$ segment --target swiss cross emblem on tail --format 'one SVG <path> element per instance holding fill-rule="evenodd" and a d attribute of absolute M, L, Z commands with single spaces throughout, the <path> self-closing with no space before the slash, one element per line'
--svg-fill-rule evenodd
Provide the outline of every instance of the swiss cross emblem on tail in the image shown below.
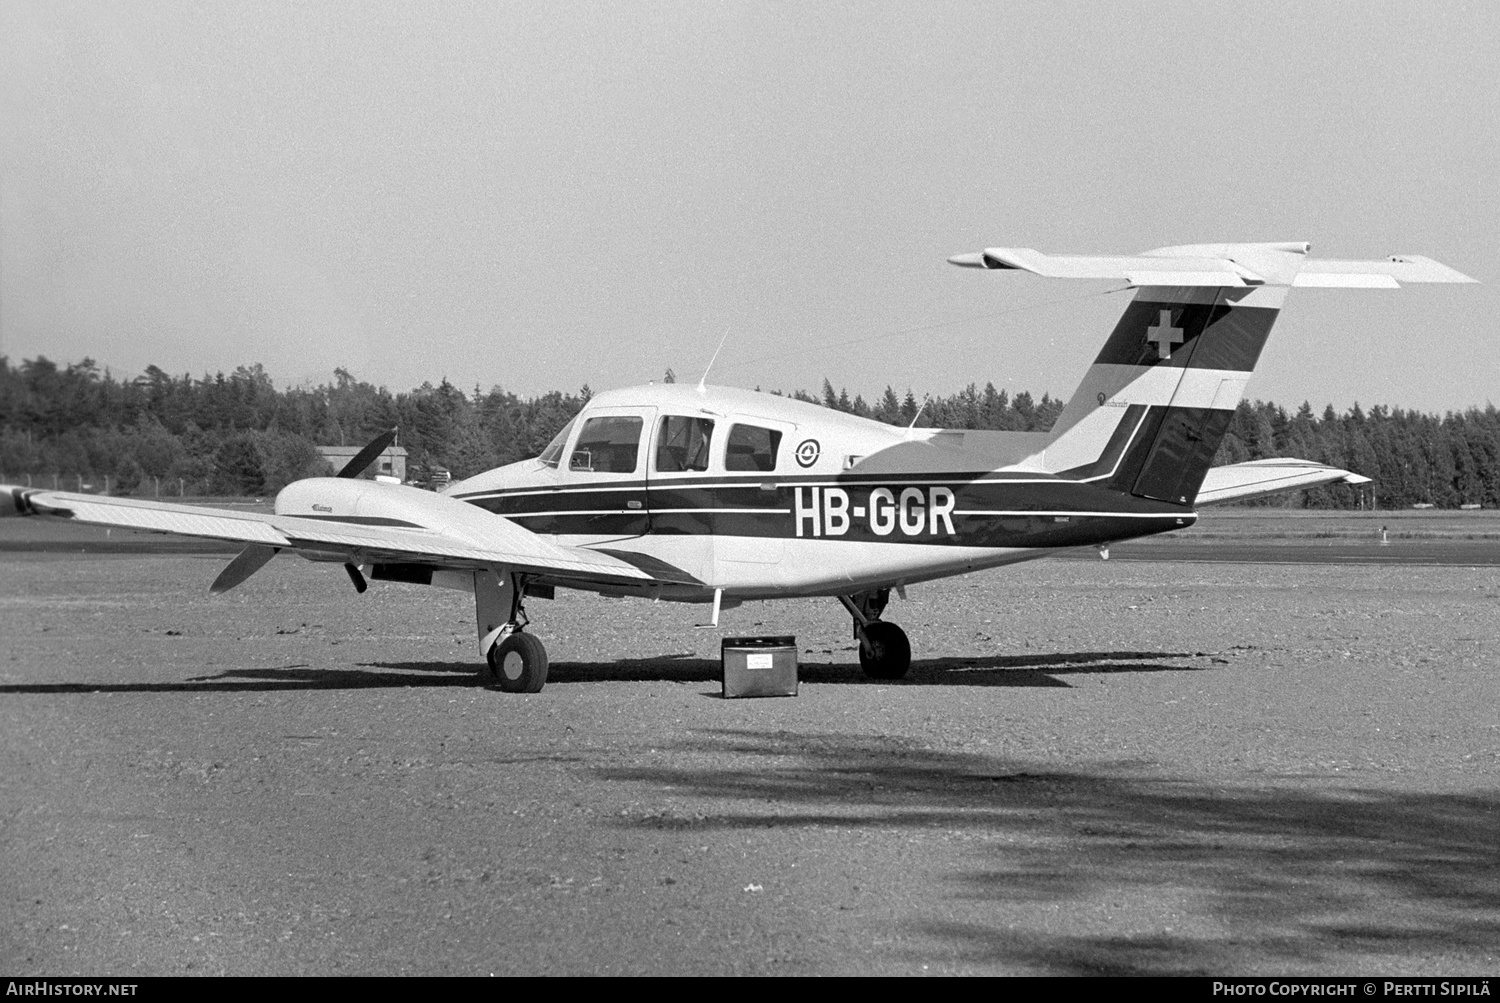
<path fill-rule="evenodd" d="M 1158 324 L 1147 328 L 1146 341 L 1157 345 L 1159 359 L 1170 360 L 1173 346 L 1181 344 L 1184 340 L 1183 329 L 1171 325 L 1171 310 L 1161 310 Z"/>

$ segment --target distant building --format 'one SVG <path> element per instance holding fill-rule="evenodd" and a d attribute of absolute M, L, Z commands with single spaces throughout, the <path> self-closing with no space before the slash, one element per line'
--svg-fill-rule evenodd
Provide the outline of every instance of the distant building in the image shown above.
<path fill-rule="evenodd" d="M 402 446 L 391 446 L 381 453 L 378 458 L 367 467 L 361 476 L 370 477 L 378 475 L 396 478 L 402 482 L 406 482 L 407 451 Z M 318 453 L 329 462 L 336 474 L 364 447 L 358 446 L 317 446 Z"/>

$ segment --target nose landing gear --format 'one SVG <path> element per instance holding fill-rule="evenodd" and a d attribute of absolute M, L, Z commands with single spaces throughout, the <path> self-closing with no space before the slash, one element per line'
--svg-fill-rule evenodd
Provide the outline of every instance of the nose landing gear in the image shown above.
<path fill-rule="evenodd" d="M 865 625 L 859 653 L 861 665 L 866 675 L 874 679 L 891 680 L 903 678 L 909 669 L 911 657 L 910 644 L 905 632 L 897 624 L 877 619 Z"/>
<path fill-rule="evenodd" d="M 906 634 L 898 625 L 879 619 L 889 599 L 889 589 L 880 589 L 837 598 L 851 614 L 855 638 L 860 642 L 859 655 L 862 668 L 867 676 L 874 679 L 891 680 L 903 678 L 910 667 L 911 653 L 910 644 Z"/>

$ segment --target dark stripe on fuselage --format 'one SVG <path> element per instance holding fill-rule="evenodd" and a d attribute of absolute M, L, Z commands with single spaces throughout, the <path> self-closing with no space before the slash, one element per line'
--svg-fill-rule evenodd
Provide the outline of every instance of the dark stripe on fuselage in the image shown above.
<path fill-rule="evenodd" d="M 652 556 L 630 551 L 593 547 L 595 552 L 614 557 L 631 565 L 649 574 L 656 580 L 677 584 L 700 585 L 704 583 L 684 570 Z"/>
<path fill-rule="evenodd" d="M 1214 304 L 1137 300 L 1130 303 L 1096 360 L 1096 364 L 1201 368 L 1249 372 L 1253 370 L 1279 312 L 1277 308 L 1230 305 L 1219 301 Z M 1168 341 L 1171 357 L 1162 359 L 1158 342 L 1148 340 L 1148 329 L 1159 327 L 1164 311 L 1170 318 L 1170 327 L 1180 329 L 1181 342 Z"/>
<path fill-rule="evenodd" d="M 644 482 L 629 485 L 597 485 L 591 488 L 567 488 L 538 493 L 533 491 L 463 495 L 463 500 L 499 515 L 509 518 L 533 532 L 542 534 L 629 537 L 642 535 L 650 529 L 646 508 L 646 494 Z"/>
<path fill-rule="evenodd" d="M 691 485 L 669 480 L 650 490 L 650 511 L 600 516 L 618 494 L 607 489 L 570 491 L 565 507 L 549 508 L 548 501 L 564 499 L 520 492 L 469 499 L 475 504 L 502 515 L 536 533 L 570 535 L 708 535 L 779 539 L 835 539 L 873 543 L 992 547 L 1066 547 L 1128 538 L 1179 528 L 1195 518 L 1189 510 L 1075 481 L 1042 477 L 1030 481 L 913 479 L 908 481 L 890 478 L 876 484 L 865 478 L 837 477 L 778 483 L 772 492 L 739 480 L 696 479 Z"/>

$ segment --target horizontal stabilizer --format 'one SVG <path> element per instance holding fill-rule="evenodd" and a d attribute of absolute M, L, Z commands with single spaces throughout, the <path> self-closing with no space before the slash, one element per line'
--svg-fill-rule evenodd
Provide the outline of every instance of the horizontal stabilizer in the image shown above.
<path fill-rule="evenodd" d="M 1208 286 L 1219 287 L 1248 285 L 1245 274 L 1230 261 L 1206 256 L 1163 258 L 1145 256 L 1096 256 L 1050 255 L 1028 248 L 988 248 L 983 251 L 949 258 L 949 262 L 964 267 L 1020 270 L 1051 278 L 1124 280 L 1133 285 Z"/>
<path fill-rule="evenodd" d="M 1194 503 L 1199 506 L 1255 498 L 1287 491 L 1335 483 L 1356 484 L 1369 483 L 1370 478 L 1342 469 L 1305 460 L 1286 458 L 1273 458 L 1211 468 L 1205 476 Z"/>
<path fill-rule="evenodd" d="M 1404 283 L 1452 283 L 1476 281 L 1462 273 L 1423 256 L 1402 255 L 1374 261 L 1307 259 L 1308 244 L 1300 242 L 1250 244 L 1207 244 L 1160 248 L 1129 256 L 1048 255 L 1030 248 L 996 248 L 950 257 L 948 262 L 962 267 L 1024 271 L 1050 278 L 1105 279 L 1129 282 L 1130 286 L 1217 287 L 1284 285 L 1318 288 L 1395 288 Z"/>
<path fill-rule="evenodd" d="M 1401 284 L 1418 283 L 1472 283 L 1476 280 L 1430 258 L 1412 255 L 1400 255 L 1377 261 L 1308 259 L 1293 282 L 1296 287 L 1327 288 L 1395 288 Z"/>

